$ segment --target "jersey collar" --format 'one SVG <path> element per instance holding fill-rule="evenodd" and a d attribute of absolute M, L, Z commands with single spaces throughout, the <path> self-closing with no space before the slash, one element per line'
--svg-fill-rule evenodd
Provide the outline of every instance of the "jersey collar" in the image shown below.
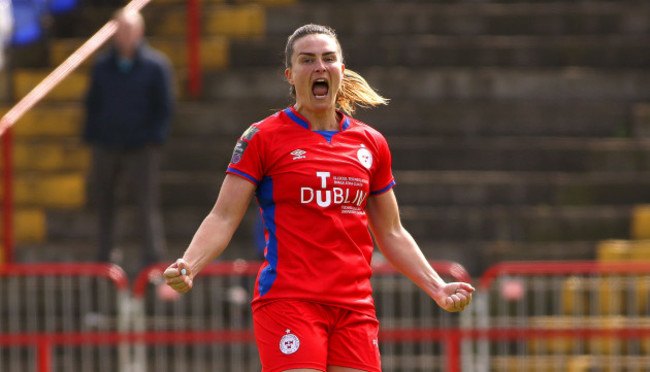
<path fill-rule="evenodd" d="M 292 106 L 284 110 L 285 114 L 293 121 L 297 124 L 310 131 L 310 123 L 297 112 Z M 347 130 L 350 125 L 350 121 L 349 117 L 342 113 L 342 119 L 339 125 L 341 131 Z"/>

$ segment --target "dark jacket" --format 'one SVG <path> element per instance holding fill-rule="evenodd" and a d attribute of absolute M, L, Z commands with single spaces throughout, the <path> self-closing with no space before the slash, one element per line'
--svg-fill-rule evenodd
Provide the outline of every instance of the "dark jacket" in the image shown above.
<path fill-rule="evenodd" d="M 99 57 L 93 68 L 90 85 L 86 98 L 86 119 L 83 137 L 87 142 L 115 148 L 125 148 L 138 146 L 150 143 L 163 143 L 168 136 L 174 100 L 171 65 L 166 57 L 143 42 L 138 46 L 131 68 L 121 69 L 117 50 L 113 48 Z"/>

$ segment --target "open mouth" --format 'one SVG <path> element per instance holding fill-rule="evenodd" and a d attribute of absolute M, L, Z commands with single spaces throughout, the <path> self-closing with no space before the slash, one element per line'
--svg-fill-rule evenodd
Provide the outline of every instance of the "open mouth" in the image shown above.
<path fill-rule="evenodd" d="M 323 99 L 328 96 L 329 88 L 328 82 L 324 79 L 317 79 L 313 84 L 312 88 L 312 92 L 315 98 L 319 99 Z"/>

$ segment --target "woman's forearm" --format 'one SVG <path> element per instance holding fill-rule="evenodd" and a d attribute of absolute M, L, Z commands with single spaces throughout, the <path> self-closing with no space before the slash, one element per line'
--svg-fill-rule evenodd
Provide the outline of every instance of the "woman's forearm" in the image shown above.
<path fill-rule="evenodd" d="M 399 271 L 407 277 L 432 297 L 445 283 L 436 271 L 431 267 L 426 258 L 413 238 L 405 229 L 401 228 L 393 233 L 378 239 L 377 243 L 385 258 Z"/>
<path fill-rule="evenodd" d="M 231 221 L 220 218 L 218 214 L 211 212 L 205 218 L 196 232 L 182 258 L 191 266 L 191 273 L 195 275 L 213 260 L 223 253 L 229 243 L 236 228 Z"/>

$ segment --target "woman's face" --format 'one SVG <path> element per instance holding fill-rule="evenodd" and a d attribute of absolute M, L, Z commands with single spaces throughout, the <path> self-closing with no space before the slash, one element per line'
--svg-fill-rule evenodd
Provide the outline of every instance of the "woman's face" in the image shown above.
<path fill-rule="evenodd" d="M 342 62 L 341 51 L 335 39 L 325 34 L 310 34 L 295 41 L 293 54 L 291 58 L 291 67 L 286 69 L 285 74 L 289 83 L 295 87 L 296 95 L 296 107 L 314 111 L 320 111 L 328 109 L 335 109 L 336 97 L 340 87 L 345 67 Z"/>

